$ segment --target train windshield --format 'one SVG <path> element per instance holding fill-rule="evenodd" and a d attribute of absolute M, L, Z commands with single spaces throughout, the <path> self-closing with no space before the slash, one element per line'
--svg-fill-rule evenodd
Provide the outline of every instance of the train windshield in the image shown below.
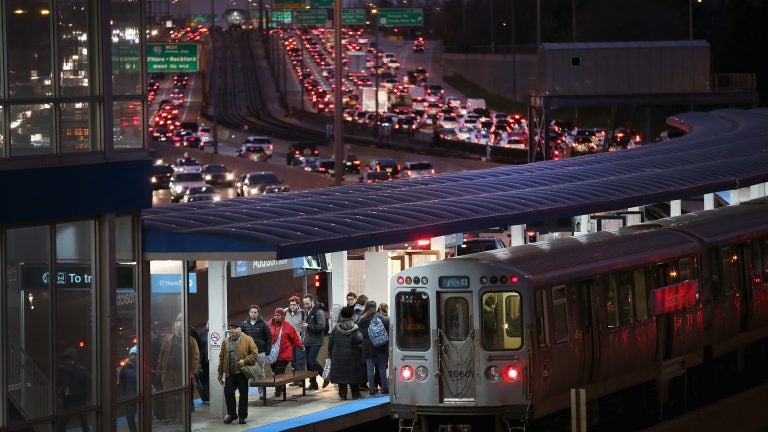
<path fill-rule="evenodd" d="M 410 291 L 397 293 L 395 298 L 396 306 L 396 342 L 399 348 L 403 350 L 427 350 L 430 348 L 429 327 L 429 295 L 424 292 Z"/>
<path fill-rule="evenodd" d="M 518 292 L 507 291 L 509 292 L 488 292 L 482 295 L 482 342 L 485 350 L 499 350 L 520 349 L 523 344 L 521 300 Z"/>

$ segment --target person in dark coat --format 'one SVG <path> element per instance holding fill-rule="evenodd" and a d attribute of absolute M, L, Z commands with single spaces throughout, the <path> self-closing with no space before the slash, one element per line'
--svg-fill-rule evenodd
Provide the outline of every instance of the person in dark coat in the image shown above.
<path fill-rule="evenodd" d="M 138 353 L 136 345 L 129 350 L 129 357 L 125 361 L 124 365 L 119 369 L 119 381 L 122 397 L 127 398 L 135 397 L 138 393 L 138 386 L 137 355 Z M 131 403 L 126 406 L 126 415 L 127 425 L 130 432 L 137 432 L 136 416 L 138 405 L 137 403 Z"/>
<path fill-rule="evenodd" d="M 371 342 L 369 335 L 369 327 L 374 317 L 378 317 L 382 322 L 388 334 L 389 332 L 389 317 L 376 312 L 377 306 L 376 301 L 368 301 L 364 311 L 360 317 L 358 325 L 363 337 L 362 352 L 362 356 L 366 365 L 367 375 L 367 380 L 370 386 L 370 395 L 375 395 L 377 391 L 375 383 L 377 377 L 382 389 L 382 394 L 389 394 L 387 375 L 388 351 L 388 344 L 378 347 L 374 347 Z M 375 376 L 375 372 L 378 372 L 378 377 Z"/>
<path fill-rule="evenodd" d="M 57 381 L 59 406 L 62 410 L 67 411 L 82 409 L 90 402 L 90 393 L 91 379 L 90 372 L 77 362 L 77 351 L 73 348 L 68 348 L 63 353 L 61 357 L 61 363 L 58 367 L 57 372 Z M 90 428 L 86 414 L 82 413 L 78 415 L 82 432 L 88 432 Z M 56 430 L 62 432 L 67 431 L 67 418 L 58 421 L 56 425 Z"/>
<path fill-rule="evenodd" d="M 362 371 L 361 363 L 362 359 L 360 346 L 363 341 L 363 336 L 357 325 L 353 321 L 353 308 L 343 307 L 340 313 L 339 322 L 334 328 L 329 339 L 328 354 L 331 359 L 330 381 L 338 385 L 338 396 L 343 400 L 347 400 L 347 384 L 351 390 L 352 398 L 360 398 L 359 382 Z"/>
<path fill-rule="evenodd" d="M 259 353 L 264 353 L 268 355 L 270 353 L 273 339 L 268 323 L 264 320 L 260 313 L 260 309 L 258 305 L 253 304 L 249 306 L 248 318 L 241 323 L 242 332 L 252 338 L 257 347 Z M 264 399 L 266 396 L 262 387 L 258 387 L 259 399 Z"/>

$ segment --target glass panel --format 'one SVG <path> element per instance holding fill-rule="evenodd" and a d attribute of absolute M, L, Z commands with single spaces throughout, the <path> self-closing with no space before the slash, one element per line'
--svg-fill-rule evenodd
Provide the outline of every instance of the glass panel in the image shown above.
<path fill-rule="evenodd" d="M 55 423 L 55 428 L 56 432 L 75 432 L 96 430 L 96 418 L 94 412 L 86 412 L 73 415 L 62 419 Z"/>
<path fill-rule="evenodd" d="M 37 104 L 33 105 L 11 105 L 10 110 L 10 144 L 11 156 L 20 156 L 50 154 L 54 153 L 54 147 L 52 141 L 52 108 L 50 104 Z"/>
<path fill-rule="evenodd" d="M 628 325 L 635 322 L 633 290 L 632 281 L 633 283 L 632 273 L 625 271 L 619 273 L 616 275 L 611 275 L 611 278 L 617 277 L 618 281 L 620 306 L 620 315 L 621 325 Z"/>
<path fill-rule="evenodd" d="M 94 403 L 93 379 L 95 367 L 94 362 L 95 352 L 92 348 L 94 340 L 94 273 L 95 224 L 91 221 L 74 222 L 56 225 L 56 261 L 52 281 L 55 291 L 54 318 L 56 365 L 57 413 L 63 413 L 81 409 Z"/>
<path fill-rule="evenodd" d="M 62 153 L 89 151 L 94 149 L 91 141 L 92 135 L 90 131 L 90 104 L 83 102 L 75 103 L 62 103 L 60 116 L 61 140 Z"/>
<path fill-rule="evenodd" d="M 401 292 L 396 295 L 395 301 L 396 319 L 396 326 L 397 332 L 396 339 L 398 347 L 403 350 L 427 350 L 430 348 L 429 303 L 429 298 L 426 292 Z"/>
<path fill-rule="evenodd" d="M 471 324 L 469 318 L 469 305 L 466 299 L 457 297 L 453 297 L 446 300 L 444 306 L 444 320 L 442 328 L 449 340 L 465 340 L 469 334 Z"/>
<path fill-rule="evenodd" d="M 606 311 L 606 319 L 608 329 L 617 328 L 619 325 L 619 313 L 617 304 L 618 300 L 618 288 L 616 287 L 614 274 L 609 277 L 610 283 L 609 287 L 607 288 Z"/>
<path fill-rule="evenodd" d="M 20 37 L 7 37 L 6 46 L 10 96 L 17 97 L 47 96 L 51 95 L 52 66 L 51 61 L 51 23 L 50 2 L 46 0 L 5 0 L 5 15 L 7 28 L 6 35 L 16 35 Z"/>
<path fill-rule="evenodd" d="M 113 136 L 115 149 L 142 148 L 143 144 L 142 129 L 143 105 L 137 101 L 121 101 L 113 103 Z"/>
<path fill-rule="evenodd" d="M 182 414 L 184 407 L 184 399 L 182 394 L 175 394 L 170 396 L 165 396 L 157 395 L 153 396 L 153 430 L 161 430 L 164 432 L 182 432 L 185 430 L 184 425 L 184 418 Z"/>
<path fill-rule="evenodd" d="M 2 365 L 7 372 L 7 409 L 9 413 L 23 411 L 26 416 L 8 415 L 8 421 L 10 425 L 52 415 L 52 376 L 51 353 L 52 341 L 50 320 L 51 314 L 50 263 L 51 249 L 50 230 L 48 226 L 7 230 L 7 267 L 6 271 L 7 297 L 7 336 L 4 341 L 7 351 L 8 364 Z"/>
<path fill-rule="evenodd" d="M 646 282 L 646 276 L 645 269 L 637 269 L 633 271 L 634 276 L 635 304 L 635 309 L 638 321 L 642 321 L 647 319 L 649 315 L 648 306 L 648 292 Z"/>
<path fill-rule="evenodd" d="M 732 294 L 736 290 L 737 282 L 735 277 L 736 273 L 735 267 L 738 262 L 738 258 L 735 250 L 729 247 L 725 247 L 721 249 L 722 277 L 722 284 L 725 294 L 728 295 Z"/>
<path fill-rule="evenodd" d="M 567 341 L 569 337 L 568 326 L 568 319 L 565 288 L 564 286 L 562 287 L 556 287 L 552 289 L 553 307 L 553 319 L 555 338 L 556 343 Z"/>
<path fill-rule="evenodd" d="M 183 323 L 183 293 L 179 282 L 182 278 L 183 270 L 182 261 L 154 261 L 150 263 L 151 277 L 159 282 L 151 284 L 151 318 L 153 323 L 157 323 L 157 335 L 152 342 L 152 352 L 153 366 L 157 375 L 156 391 L 163 391 L 178 388 L 184 385 L 184 350 L 187 346 L 182 337 L 184 332 Z M 176 283 L 159 283 L 160 279 L 166 281 L 171 280 Z"/>
<path fill-rule="evenodd" d="M 129 216 L 116 218 L 115 225 L 116 251 L 117 261 L 115 266 L 116 276 L 115 304 L 113 308 L 115 312 L 114 324 L 111 329 L 115 350 L 115 359 L 120 365 L 118 399 L 130 398 L 138 394 L 137 380 L 139 367 L 138 347 L 138 340 L 137 336 L 139 332 L 138 317 L 138 291 L 137 287 L 138 273 L 135 257 L 134 242 L 133 218 Z"/>
<path fill-rule="evenodd" d="M 141 74 L 140 53 L 140 2 L 136 1 L 116 0 L 111 0 L 112 17 L 110 21 L 112 25 L 112 60 L 113 72 L 112 81 L 114 95 L 141 95 L 143 90 Z"/>
<path fill-rule="evenodd" d="M 535 309 L 537 325 L 537 342 L 539 347 L 546 347 L 549 345 L 548 330 L 548 323 L 545 304 L 546 304 L 545 294 L 544 290 L 537 290 L 534 300 L 535 300 Z"/>
<path fill-rule="evenodd" d="M 482 329 L 482 337 L 484 348 L 488 350 L 498 350 L 519 349 L 522 345 L 522 320 L 520 308 L 520 297 L 518 292 L 497 292 L 495 293 L 485 293 L 482 297 L 483 310 Z"/>
<path fill-rule="evenodd" d="M 140 412 L 139 403 L 126 403 L 128 404 L 121 405 L 117 407 L 117 412 L 115 426 L 115 430 L 118 432 L 135 432 L 139 430 L 140 418 Z"/>
<path fill-rule="evenodd" d="M 4 107 L 0 105 L 0 158 L 5 158 L 5 126 Z M 0 86 L 0 93 L 2 93 L 2 89 Z M 3 75 L 0 73 L 0 77 Z M 0 85 L 2 82 L 0 79 Z"/>
<path fill-rule="evenodd" d="M 57 60 L 60 74 L 59 81 L 60 95 L 65 96 L 73 96 L 88 95 L 90 57 L 89 59 L 88 20 L 88 2 L 81 0 L 57 0 L 58 38 L 58 56 Z"/>

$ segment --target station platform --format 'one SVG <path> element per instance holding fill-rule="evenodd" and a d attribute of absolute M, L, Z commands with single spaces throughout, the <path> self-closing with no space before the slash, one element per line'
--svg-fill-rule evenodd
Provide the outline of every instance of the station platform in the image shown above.
<path fill-rule="evenodd" d="M 293 432 L 314 431 L 335 431 L 389 416 L 389 395 L 369 396 L 367 392 L 362 392 L 361 398 L 354 400 L 340 400 L 336 386 L 330 385 L 324 389 L 306 391 L 306 395 L 302 397 L 302 390 L 297 387 L 287 386 L 287 400 L 283 402 L 282 397 L 274 398 L 274 388 L 267 388 L 267 406 L 259 398 L 255 387 L 250 388 L 247 424 L 238 424 L 237 420 L 230 424 L 223 424 L 223 418 L 210 418 L 208 405 L 202 403 L 199 399 L 195 401 L 196 408 L 191 417 L 191 430 L 203 432 L 212 431 L 221 431 L 223 427 L 230 431 L 270 432 L 289 431 Z M 223 386 L 211 391 L 223 391 Z M 157 430 L 163 430 L 161 425 Z"/>

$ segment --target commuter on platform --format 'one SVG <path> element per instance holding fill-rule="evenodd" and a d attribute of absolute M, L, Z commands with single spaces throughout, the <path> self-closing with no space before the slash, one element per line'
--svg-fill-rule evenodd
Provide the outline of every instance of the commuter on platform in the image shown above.
<path fill-rule="evenodd" d="M 357 299 L 357 295 L 353 292 L 349 292 L 346 297 L 347 306 L 353 307 L 356 303 Z"/>
<path fill-rule="evenodd" d="M 128 358 L 120 369 L 118 379 L 122 397 L 127 399 L 136 396 L 138 387 L 137 354 L 137 345 L 130 349 Z M 126 406 L 126 420 L 130 432 L 136 432 L 137 428 L 136 421 L 137 403 L 131 403 Z"/>
<path fill-rule="evenodd" d="M 224 423 L 230 424 L 235 420 L 239 419 L 239 424 L 245 424 L 248 412 L 248 394 L 249 386 L 247 377 L 241 372 L 241 367 L 247 364 L 256 364 L 258 352 L 256 345 L 251 337 L 241 331 L 241 323 L 231 323 L 229 326 L 230 336 L 223 341 L 219 354 L 218 379 L 219 383 L 224 385 L 224 392 L 227 414 L 224 419 Z M 235 390 L 239 391 L 239 404 L 236 405 Z"/>
<path fill-rule="evenodd" d="M 293 359 L 294 348 L 304 351 L 304 346 L 294 326 L 289 323 L 285 322 L 285 312 L 283 308 L 276 308 L 273 319 L 269 321 L 270 330 L 273 336 L 272 344 L 277 343 L 278 336 L 280 339 L 280 344 L 277 361 L 271 365 L 274 374 L 276 375 L 285 373 L 286 367 Z M 285 386 L 275 388 L 275 397 L 281 396 L 285 391 Z"/>
<path fill-rule="evenodd" d="M 383 394 L 389 394 L 387 377 L 388 347 L 388 343 L 377 347 L 373 346 L 370 336 L 369 328 L 371 327 L 372 320 L 376 319 L 380 320 L 384 330 L 389 334 L 389 318 L 376 312 L 377 306 L 375 301 L 368 301 L 364 312 L 361 316 L 358 325 L 363 336 L 362 355 L 366 368 L 367 381 L 370 386 L 370 395 L 375 395 L 377 391 L 377 383 L 379 383 Z"/>
<path fill-rule="evenodd" d="M 302 341 L 304 338 L 304 330 L 301 324 L 306 320 L 306 311 L 300 307 L 300 298 L 297 296 L 292 296 L 289 300 L 289 306 L 285 310 L 285 321 L 293 325 Z M 293 359 L 291 363 L 293 371 L 306 371 L 306 357 L 305 350 L 302 342 L 302 349 L 294 345 Z M 304 387 L 305 384 L 303 380 L 301 381 L 292 382 L 291 386 Z"/>
<path fill-rule="evenodd" d="M 249 307 L 248 318 L 241 324 L 242 332 L 252 338 L 257 347 L 258 352 L 267 354 L 271 351 L 272 337 L 267 323 L 260 314 L 260 307 L 254 304 Z M 262 387 L 258 388 L 258 390 L 260 399 L 266 398 Z"/>
<path fill-rule="evenodd" d="M 207 321 L 205 327 L 200 332 L 200 350 L 201 356 L 199 376 L 199 390 L 201 399 L 204 403 L 209 402 L 209 366 L 208 347 L 209 325 Z"/>
<path fill-rule="evenodd" d="M 311 294 L 305 294 L 303 301 L 306 312 L 306 319 L 302 326 L 304 333 L 303 343 L 307 350 L 307 369 L 316 371 L 318 375 L 322 375 L 323 367 L 317 360 L 318 355 L 324 342 L 326 325 L 327 321 L 324 311 L 315 303 L 314 298 Z M 308 389 L 313 390 L 318 390 L 317 377 L 312 377 Z M 323 388 L 327 387 L 328 383 L 323 381 Z"/>
<path fill-rule="evenodd" d="M 349 386 L 353 400 L 360 397 L 359 383 L 361 374 L 361 353 L 360 346 L 363 341 L 363 336 L 358 327 L 353 321 L 353 307 L 343 307 L 340 313 L 339 322 L 334 328 L 329 339 L 328 354 L 331 359 L 330 381 L 338 385 L 338 394 L 341 400 L 347 400 L 347 386 Z"/>
<path fill-rule="evenodd" d="M 368 301 L 368 297 L 365 295 L 359 295 L 354 306 L 353 317 L 353 322 L 357 324 L 359 323 L 361 317 L 365 310 L 366 305 Z M 361 372 L 360 385 L 360 389 L 364 391 L 369 391 L 367 369 L 366 363 L 364 359 L 361 359 L 362 363 Z M 373 382 L 371 385 L 374 386 Z"/>
<path fill-rule="evenodd" d="M 83 366 L 77 362 L 77 353 L 75 349 L 70 347 L 65 350 L 61 356 L 61 364 L 58 366 L 56 382 L 58 390 L 57 395 L 60 409 L 66 412 L 84 408 L 89 403 L 90 395 L 90 372 Z M 78 415 L 80 426 L 83 432 L 90 432 L 90 427 L 88 423 L 87 415 L 83 413 Z M 57 421 L 56 427 L 57 431 L 63 432 L 67 430 L 68 418 Z M 40 398 L 44 395 L 38 395 Z"/>

